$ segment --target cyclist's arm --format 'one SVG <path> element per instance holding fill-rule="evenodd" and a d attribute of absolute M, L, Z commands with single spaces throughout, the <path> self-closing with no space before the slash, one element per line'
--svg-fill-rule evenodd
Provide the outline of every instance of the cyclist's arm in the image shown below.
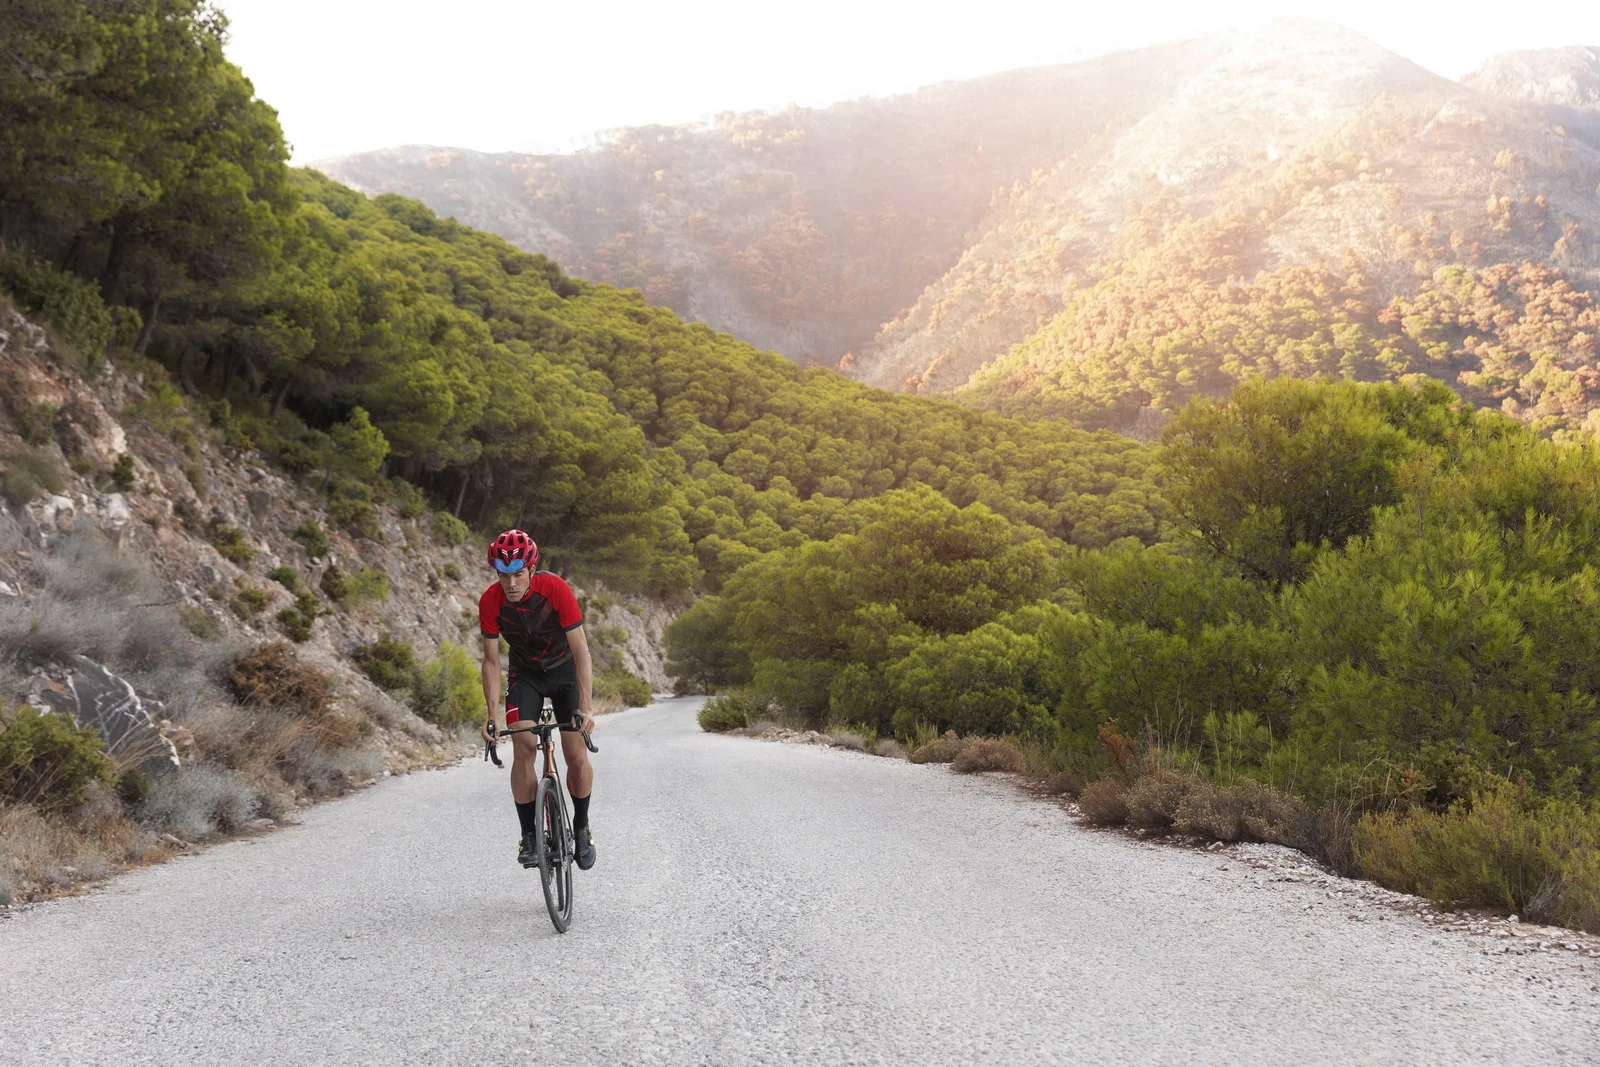
<path fill-rule="evenodd" d="M 500 661 L 500 637 L 483 638 L 483 649 L 481 677 L 489 720 L 494 722 L 497 730 L 502 731 L 506 728 L 505 711 L 502 702 L 502 679 Z"/>
<path fill-rule="evenodd" d="M 592 729 L 593 724 L 591 710 L 593 668 L 584 626 L 580 625 L 567 632 L 567 636 L 577 673 L 578 682 L 579 709 L 586 722 L 585 729 Z"/>

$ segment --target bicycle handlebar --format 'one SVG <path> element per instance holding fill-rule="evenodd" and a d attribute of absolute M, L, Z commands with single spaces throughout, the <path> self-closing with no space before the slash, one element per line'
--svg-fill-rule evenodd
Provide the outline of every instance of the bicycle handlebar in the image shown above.
<path fill-rule="evenodd" d="M 513 726 L 497 731 L 492 721 L 488 725 L 490 739 L 485 744 L 485 759 L 493 762 L 496 767 L 505 766 L 497 754 L 497 739 L 508 734 L 537 732 L 547 736 L 549 732 L 558 728 L 556 723 L 530 724 Z M 598 754 L 599 750 L 593 741 L 588 731 L 579 731 L 589 752 Z"/>

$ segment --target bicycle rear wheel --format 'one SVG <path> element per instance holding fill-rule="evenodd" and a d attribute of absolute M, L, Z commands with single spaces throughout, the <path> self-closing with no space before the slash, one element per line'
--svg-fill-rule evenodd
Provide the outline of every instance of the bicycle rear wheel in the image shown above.
<path fill-rule="evenodd" d="M 560 793 L 561 786 L 554 778 L 545 777 L 536 796 L 536 818 L 543 844 L 539 851 L 539 870 L 545 899 L 551 920 L 558 932 L 565 932 L 570 924 L 572 912 L 572 835 Z"/>

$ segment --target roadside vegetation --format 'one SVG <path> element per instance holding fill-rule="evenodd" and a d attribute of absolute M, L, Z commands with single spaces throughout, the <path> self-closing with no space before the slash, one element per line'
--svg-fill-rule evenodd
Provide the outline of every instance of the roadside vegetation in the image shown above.
<path fill-rule="evenodd" d="M 740 692 L 707 705 L 708 729 L 761 717 L 896 737 L 917 758 L 955 759 L 955 741 L 934 736 L 1011 737 L 1042 777 L 1056 773 L 1090 822 L 1286 844 L 1312 852 L 1336 869 L 1454 904 L 1491 907 L 1599 931 L 1600 741 L 1596 552 L 1600 547 L 1600 449 L 1586 442 L 1556 443 L 1497 413 L 1472 410 L 1437 382 L 1364 385 L 1283 380 L 1246 382 L 1228 400 L 1191 402 L 1167 429 L 1161 449 L 1175 536 L 1152 547 L 1128 540 L 1089 552 L 1044 537 L 977 504 L 962 509 L 929 493 L 888 494 L 858 531 L 770 555 L 734 575 L 719 596 L 703 598 L 668 631 L 669 650 L 680 675 L 703 687 Z"/>

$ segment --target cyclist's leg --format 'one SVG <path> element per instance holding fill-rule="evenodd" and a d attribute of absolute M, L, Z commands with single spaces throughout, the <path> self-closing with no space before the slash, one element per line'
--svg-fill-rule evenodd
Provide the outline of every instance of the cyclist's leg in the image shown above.
<path fill-rule="evenodd" d="M 576 863 L 581 870 L 588 870 L 595 864 L 596 855 L 592 832 L 589 827 L 589 810 L 593 781 L 593 770 L 588 751 L 581 734 L 576 677 L 548 689 L 556 720 L 562 727 L 560 734 L 566 769 L 566 782 L 572 801 L 572 821 Z"/>
<path fill-rule="evenodd" d="M 569 684 L 563 683 L 548 689 L 546 694 L 551 701 L 555 719 L 559 725 L 563 756 L 566 767 L 566 782 L 569 794 L 574 800 L 587 799 L 592 792 L 593 769 L 586 746 L 579 731 L 580 720 L 576 679 Z M 583 820 L 574 819 L 581 825 Z"/>
<path fill-rule="evenodd" d="M 532 733 L 518 732 L 511 735 L 513 760 L 510 776 L 513 799 L 518 805 L 531 804 L 538 784 L 537 739 Z M 513 674 L 509 680 L 506 704 L 506 718 L 508 726 L 520 721 L 522 708 L 527 708 L 529 720 L 536 720 L 542 705 L 542 698 L 534 687 L 523 683 Z"/>

